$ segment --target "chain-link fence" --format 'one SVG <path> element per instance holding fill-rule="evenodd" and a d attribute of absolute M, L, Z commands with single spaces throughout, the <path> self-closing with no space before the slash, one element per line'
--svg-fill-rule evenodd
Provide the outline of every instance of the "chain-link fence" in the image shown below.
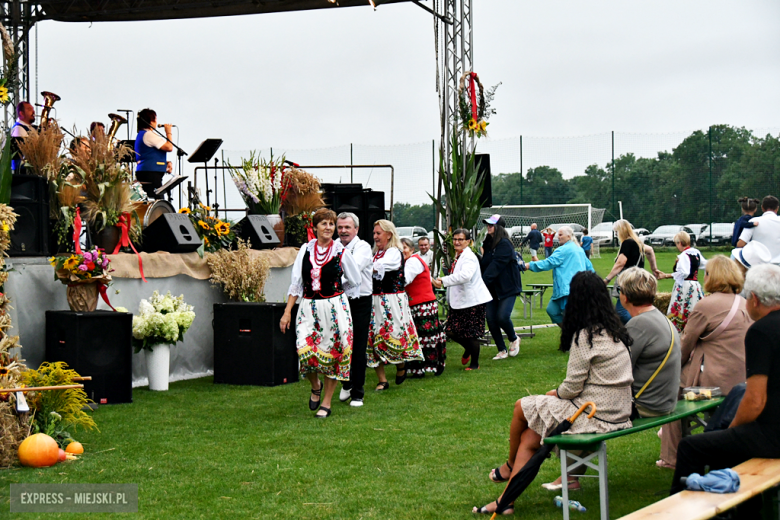
<path fill-rule="evenodd" d="M 491 155 L 493 206 L 589 203 L 595 208 L 605 208 L 604 222 L 614 221 L 622 215 L 637 227 L 651 230 L 665 224 L 683 225 L 733 222 L 740 214 L 737 198 L 747 196 L 760 199 L 767 195 L 780 195 L 780 128 L 748 129 L 725 125 L 718 125 L 702 130 L 657 134 L 640 134 L 613 132 L 577 137 L 542 137 L 522 136 L 504 139 L 483 139 L 478 142 L 477 151 Z M 267 148 L 258 151 L 264 156 L 285 154 L 286 158 L 302 165 L 393 165 L 394 184 L 388 168 L 347 168 L 319 169 L 313 172 L 325 182 L 355 182 L 377 191 L 383 191 L 389 209 L 391 191 L 397 210 L 399 205 L 415 207 L 430 204 L 429 193 L 437 193 L 438 142 L 433 141 L 391 146 L 370 146 L 353 144 L 321 149 Z M 218 178 L 217 199 L 222 207 L 242 207 L 241 201 L 228 175 L 226 182 Z M 427 229 L 433 228 L 433 211 L 423 207 L 424 212 L 404 211 L 396 212 L 415 222 L 398 221 L 398 225 L 421 225 Z M 222 153 L 223 160 L 238 164 L 248 151 L 227 150 Z"/>

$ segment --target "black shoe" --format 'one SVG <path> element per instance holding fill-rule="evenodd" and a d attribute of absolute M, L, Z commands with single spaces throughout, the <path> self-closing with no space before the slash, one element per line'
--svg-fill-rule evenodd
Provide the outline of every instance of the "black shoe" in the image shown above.
<path fill-rule="evenodd" d="M 309 403 L 309 407 L 312 411 L 316 410 L 320 407 L 320 403 L 321 399 L 315 402 L 311 397 Z M 320 397 L 323 388 L 323 384 L 320 380 L 320 386 L 318 390 L 311 390 L 312 396 Z"/>
<path fill-rule="evenodd" d="M 407 372 L 405 368 L 403 369 L 397 368 L 397 370 L 395 380 L 395 384 L 398 385 L 402 384 L 405 381 L 407 376 Z M 403 372 L 403 375 L 399 375 L 398 372 Z"/>
<path fill-rule="evenodd" d="M 443 374 L 445 367 L 443 364 L 438 366 L 435 373 L 435 376 L 439 376 Z"/>
<path fill-rule="evenodd" d="M 377 392 L 385 391 L 389 389 L 389 384 L 386 380 L 385 382 L 379 382 L 375 390 Z"/>
<path fill-rule="evenodd" d="M 315 416 L 317 418 L 326 418 L 330 416 L 331 414 L 331 409 L 326 407 L 320 407 L 320 411 L 326 411 L 325 415 L 319 415 L 319 411 Z"/>

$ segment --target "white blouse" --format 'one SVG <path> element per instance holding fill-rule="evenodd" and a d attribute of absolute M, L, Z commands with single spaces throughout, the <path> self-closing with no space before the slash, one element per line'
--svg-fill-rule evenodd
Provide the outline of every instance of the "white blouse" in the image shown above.
<path fill-rule="evenodd" d="M 391 271 L 400 270 L 402 259 L 402 253 L 398 248 L 392 247 L 385 251 L 384 255 L 380 258 L 373 260 L 373 277 L 378 280 L 383 280 L 385 273 Z"/>
<path fill-rule="evenodd" d="M 412 283 L 412 282 L 418 275 L 423 273 L 425 269 L 423 264 L 424 260 L 416 255 L 412 255 L 405 263 L 405 282 L 407 286 Z"/>
<path fill-rule="evenodd" d="M 674 273 L 671 274 L 676 284 L 682 285 L 687 277 L 691 274 L 691 262 L 688 253 L 694 254 L 698 254 L 700 261 L 699 269 L 704 269 L 706 265 L 707 261 L 697 248 L 690 247 L 678 255 L 677 260 L 676 268 Z"/>
<path fill-rule="evenodd" d="M 342 278 L 342 284 L 345 294 L 350 298 L 356 298 L 360 296 L 361 278 L 361 274 L 358 266 L 351 254 L 341 254 L 341 265 L 344 275 Z M 304 293 L 302 274 L 303 266 L 303 260 L 307 250 L 312 258 L 314 256 L 317 239 L 312 239 L 304 246 L 300 248 L 292 269 L 291 283 L 287 294 L 290 296 L 302 297 Z M 334 242 L 332 255 L 334 256 L 345 250 L 344 246 L 339 242 Z"/>

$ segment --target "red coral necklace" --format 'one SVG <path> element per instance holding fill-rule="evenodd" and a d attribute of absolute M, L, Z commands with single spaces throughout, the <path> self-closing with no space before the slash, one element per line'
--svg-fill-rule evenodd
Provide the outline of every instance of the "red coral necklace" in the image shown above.
<path fill-rule="evenodd" d="M 314 255 L 310 258 L 312 265 L 311 273 L 312 283 L 312 290 L 318 293 L 321 289 L 321 273 L 322 267 L 330 261 L 333 251 L 334 242 L 332 240 L 328 246 L 321 254 L 320 247 L 315 241 L 314 246 Z"/>

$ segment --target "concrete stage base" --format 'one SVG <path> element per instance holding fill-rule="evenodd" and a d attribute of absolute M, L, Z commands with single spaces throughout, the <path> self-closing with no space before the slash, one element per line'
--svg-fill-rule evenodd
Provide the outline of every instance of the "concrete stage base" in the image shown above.
<path fill-rule="evenodd" d="M 185 275 L 163 278 L 148 278 L 148 284 L 139 279 L 127 278 L 114 278 L 114 283 L 108 290 L 109 300 L 114 307 L 126 307 L 130 313 L 137 313 L 140 299 L 149 298 L 155 289 L 164 294 L 168 291 L 177 296 L 183 293 L 185 301 L 195 307 L 196 318 L 183 340 L 171 349 L 170 382 L 213 375 L 214 339 L 212 325 L 214 303 L 223 303 L 227 301 L 220 287 L 212 284 L 207 280 L 198 280 Z M 66 286 L 54 279 L 54 270 L 45 257 L 15 257 L 6 259 L 9 269 L 13 269 L 5 285 L 5 292 L 11 300 L 13 327 L 9 334 L 20 335 L 21 355 L 29 368 L 37 368 L 45 359 L 45 310 L 69 310 L 66 295 Z M 267 302 L 285 302 L 292 266 L 281 268 L 271 268 L 265 291 Z M 136 353 L 133 357 L 133 386 L 146 386 L 148 383 L 144 356 Z M 111 310 L 100 298 L 98 305 L 99 310 Z"/>

